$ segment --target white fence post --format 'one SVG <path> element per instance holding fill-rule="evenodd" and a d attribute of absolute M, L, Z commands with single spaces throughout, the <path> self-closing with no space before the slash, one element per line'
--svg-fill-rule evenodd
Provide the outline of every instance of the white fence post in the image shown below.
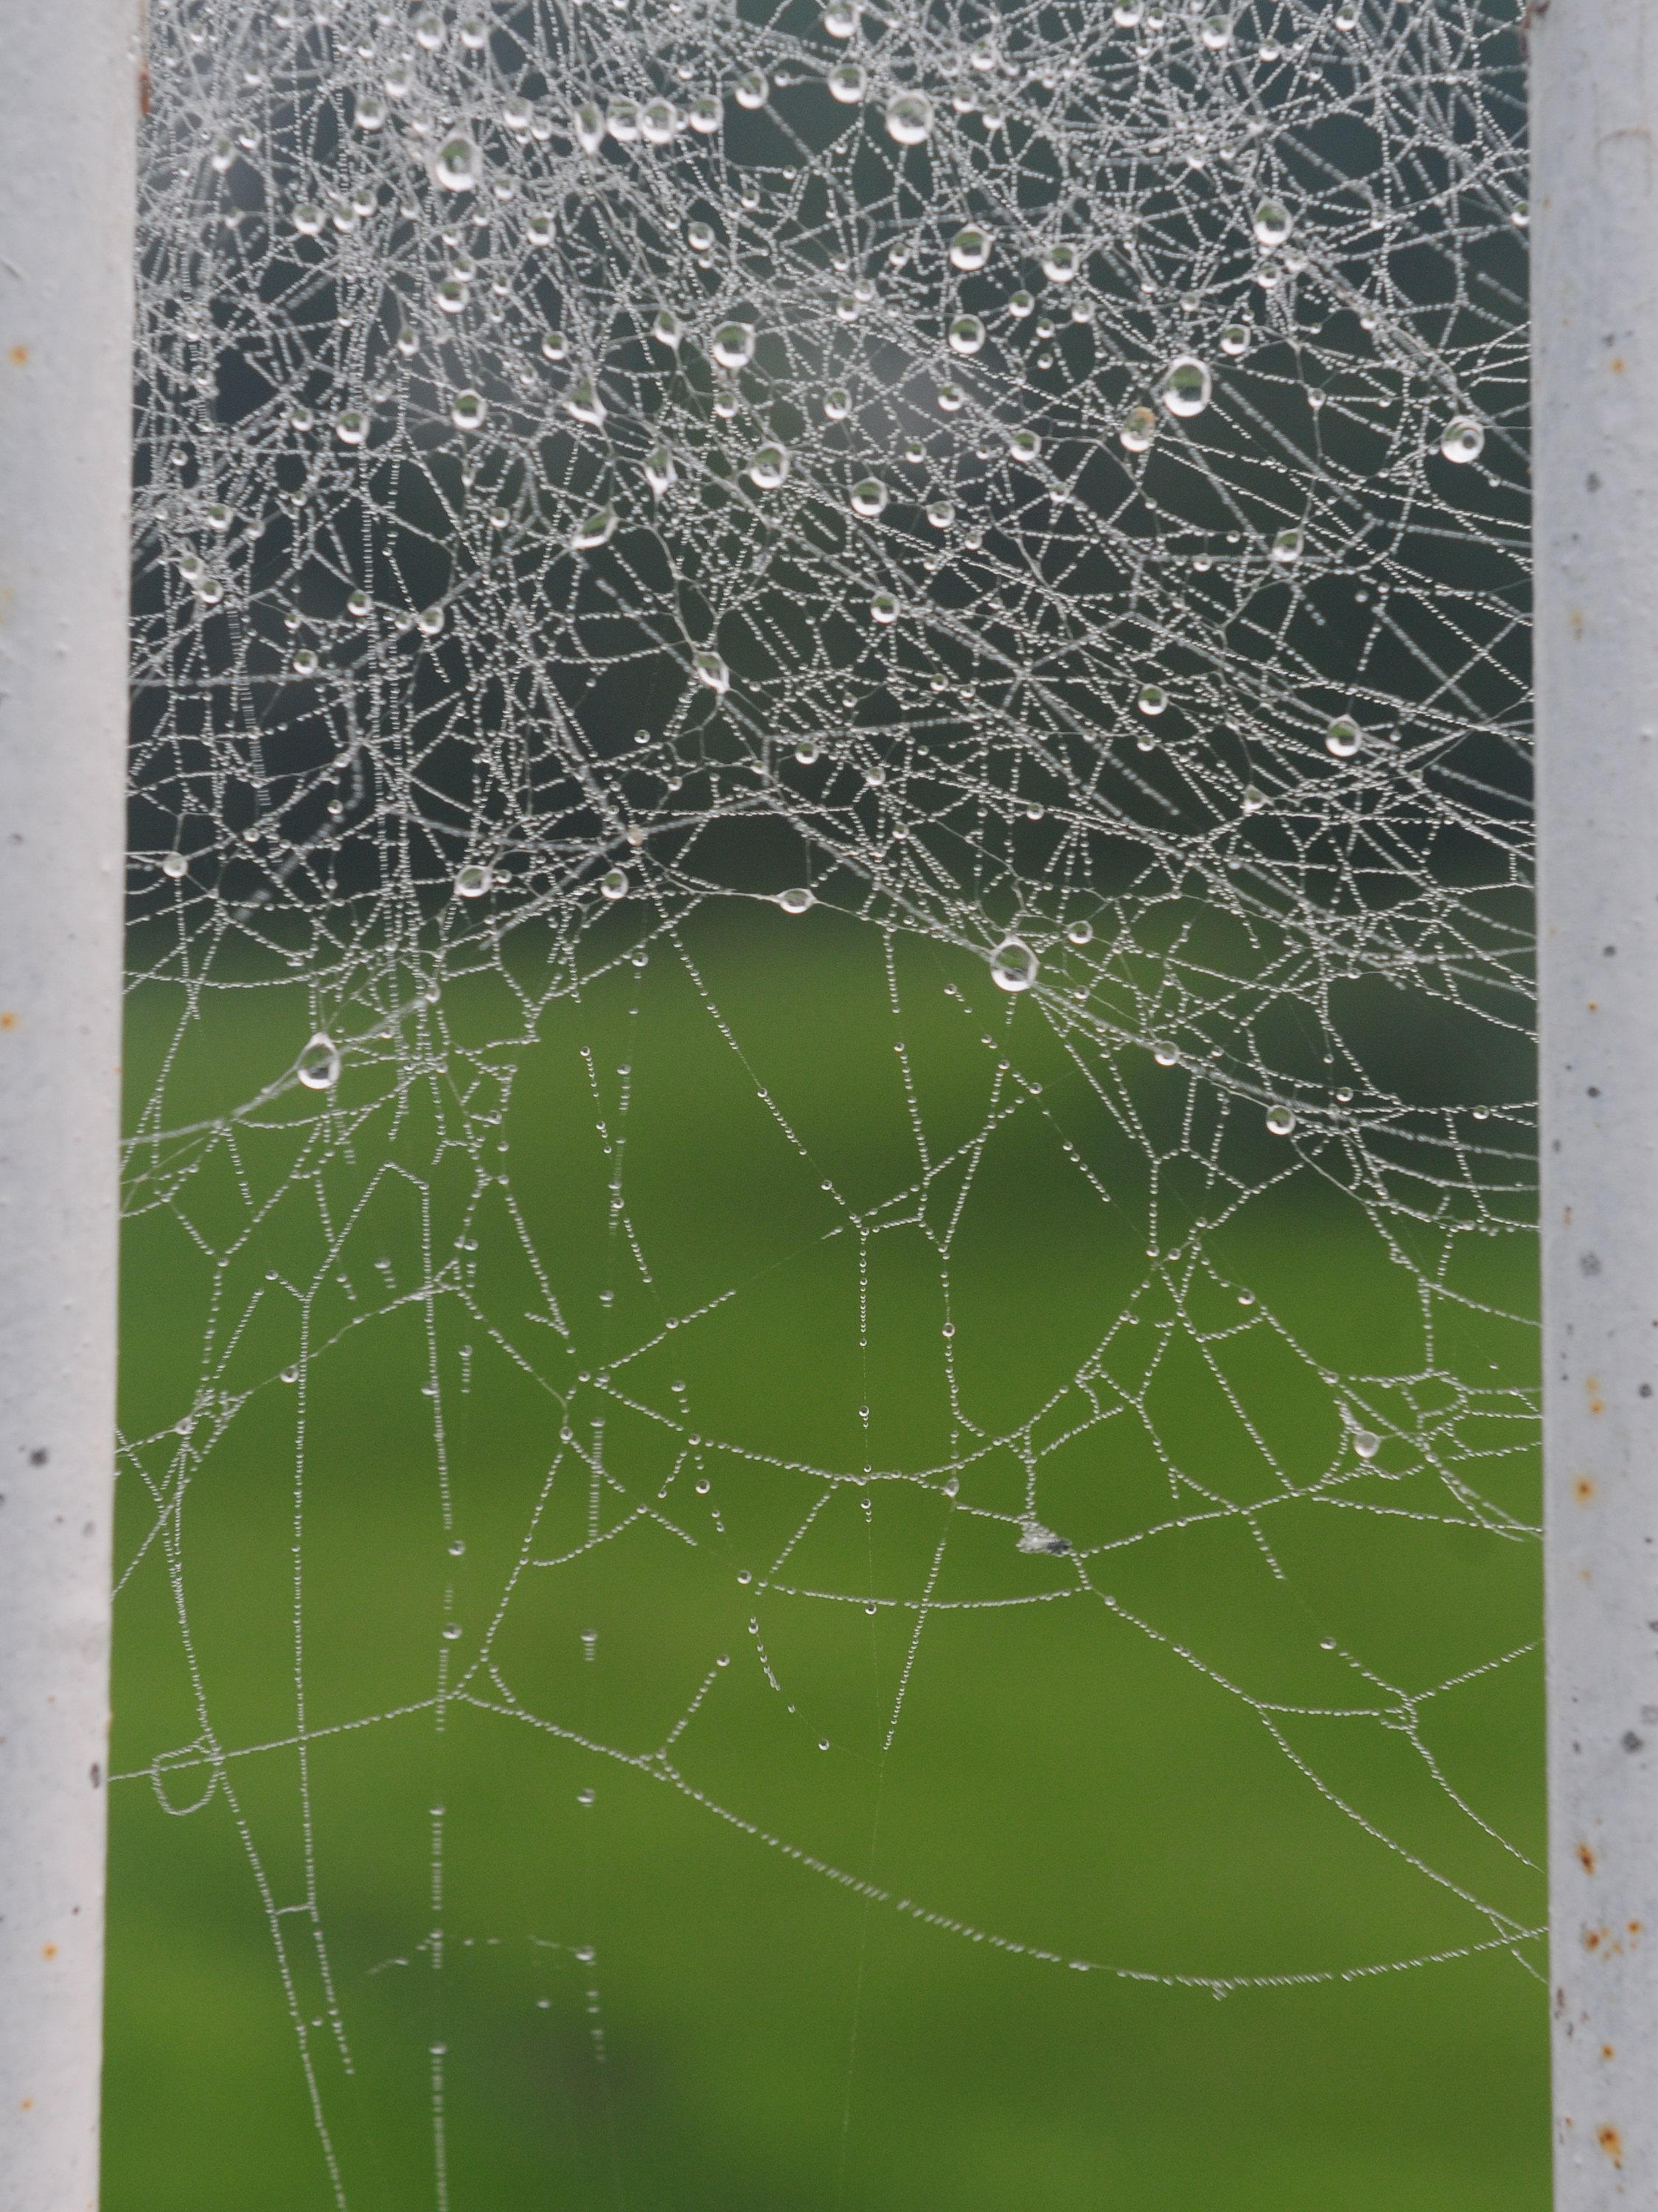
<path fill-rule="evenodd" d="M 1533 268 L 1544 1364 L 1556 2212 L 1658 2207 L 1658 11 L 1649 0 L 1532 0 Z"/>
<path fill-rule="evenodd" d="M 131 271 L 137 70 L 136 0 L 15 0 L 6 10 L 0 76 L 0 2205 L 8 2212 L 78 2212 L 97 2202 L 117 1235 L 119 1031 L 131 398 Z"/>

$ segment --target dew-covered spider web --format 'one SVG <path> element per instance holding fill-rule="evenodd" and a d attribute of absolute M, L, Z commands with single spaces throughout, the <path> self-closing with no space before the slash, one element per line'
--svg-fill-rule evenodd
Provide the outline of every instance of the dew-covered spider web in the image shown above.
<path fill-rule="evenodd" d="M 469 15 L 365 0 L 151 0 L 138 241 L 127 1279 L 118 1614 L 116 1960 L 125 1898 L 151 1992 L 176 1970 L 191 2085 L 146 2157 L 288 2205 L 701 2203 L 683 2143 L 747 2203 L 1190 2203 L 1256 2198 L 1096 2192 L 920 2148 L 923 2045 L 955 2069 L 952 2128 L 991 2130 L 1005 2039 L 1108 2036 L 1110 2080 L 1219 2018 L 1246 2044 L 1385 1984 L 1534 2080 L 1542 1877 L 1538 1864 L 1521 52 L 1512 15 L 1466 0 L 526 0 Z"/>

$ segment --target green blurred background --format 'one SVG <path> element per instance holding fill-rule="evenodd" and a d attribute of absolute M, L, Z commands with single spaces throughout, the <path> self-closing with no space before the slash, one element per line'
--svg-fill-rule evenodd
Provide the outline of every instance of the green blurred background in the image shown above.
<path fill-rule="evenodd" d="M 109 2212 L 520 2206 L 967 2211 L 1520 2211 L 1547 2203 L 1546 2020 L 1541 1922 L 1541 1747 L 1535 1468 L 1521 1401 L 1536 1377 L 1531 1235 L 1423 1231 L 1396 1253 L 1360 1203 L 1144 1050 L 1090 1067 L 1035 1002 L 996 992 L 978 964 L 823 909 L 798 918 L 732 896 L 643 940 L 632 900 L 594 927 L 577 977 L 519 947 L 401 1018 L 402 1084 L 386 1045 L 349 1053 L 337 1092 L 279 1087 L 316 1019 L 307 982 L 283 961 L 136 994 L 129 1028 L 131 1113 L 179 1133 L 140 1152 L 126 1248 L 105 2168 Z M 1443 1082 L 1446 1054 L 1399 1022 L 1418 1074 Z M 1364 1407 L 1382 1448 L 1356 1462 L 1341 1408 Z M 1027 1512 L 1073 1549 L 1021 1551 Z M 1455 1077 L 1479 1104 L 1478 1054 Z"/>

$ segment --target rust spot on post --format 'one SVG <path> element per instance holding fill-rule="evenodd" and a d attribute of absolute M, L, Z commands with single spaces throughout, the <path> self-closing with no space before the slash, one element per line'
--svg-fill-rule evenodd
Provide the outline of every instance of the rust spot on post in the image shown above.
<path fill-rule="evenodd" d="M 1579 1475 L 1573 1483 L 1573 1495 L 1577 1504 L 1585 1504 L 1592 1500 L 1595 1493 L 1595 1486 L 1593 1480 L 1584 1475 Z"/>
<path fill-rule="evenodd" d="M 12 365 L 21 367 L 27 365 L 30 357 L 28 346 L 21 343 L 15 343 L 9 348 L 9 358 Z"/>
<path fill-rule="evenodd" d="M 1576 1855 L 1586 1873 L 1592 1875 L 1596 1872 L 1598 1862 L 1594 1851 L 1585 1841 L 1576 1846 Z"/>
<path fill-rule="evenodd" d="M 1597 2131 L 1596 2140 L 1600 2147 L 1618 2169 L 1621 2170 L 1623 2162 L 1623 2148 L 1620 2130 L 1613 2125 L 1605 2124 Z"/>

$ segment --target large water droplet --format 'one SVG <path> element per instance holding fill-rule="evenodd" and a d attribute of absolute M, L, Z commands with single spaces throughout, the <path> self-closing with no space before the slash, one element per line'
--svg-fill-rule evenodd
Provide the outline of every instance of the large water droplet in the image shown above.
<path fill-rule="evenodd" d="M 853 104 L 864 99 L 867 88 L 867 74 L 861 65 L 850 62 L 839 64 L 828 74 L 826 82 L 832 97 L 842 104 Z"/>
<path fill-rule="evenodd" d="M 651 335 L 658 343 L 671 350 L 677 350 L 684 337 L 685 326 L 680 316 L 670 308 L 663 307 L 657 312 L 652 324 Z"/>
<path fill-rule="evenodd" d="M 986 329 L 982 321 L 977 315 L 963 314 L 953 319 L 948 332 L 948 343 L 951 350 L 965 357 L 978 354 L 985 343 Z"/>
<path fill-rule="evenodd" d="M 1179 418 L 1188 419 L 1202 415 L 1210 404 L 1212 387 L 1211 374 L 1206 365 L 1194 356 L 1178 356 L 1164 376 L 1159 396 L 1167 412 Z"/>
<path fill-rule="evenodd" d="M 1287 1136 L 1292 1133 L 1296 1125 L 1296 1115 L 1291 1108 L 1284 1104 L 1275 1104 L 1268 1109 L 1266 1117 L 1266 1125 L 1269 1132 L 1278 1136 Z"/>
<path fill-rule="evenodd" d="M 720 325 L 712 335 L 711 349 L 714 358 L 721 367 L 732 370 L 744 367 L 753 359 L 756 335 L 752 325 L 737 321 L 729 321 Z"/>
<path fill-rule="evenodd" d="M 1068 284 L 1076 279 L 1081 270 L 1081 256 L 1078 248 L 1070 243 L 1061 242 L 1052 246 L 1044 255 L 1042 265 L 1045 275 L 1050 282 L 1058 284 Z"/>
<path fill-rule="evenodd" d="M 738 106 L 751 111 L 761 108 L 768 98 L 769 88 L 766 76 L 758 71 L 750 71 L 739 76 L 733 88 L 733 95 Z"/>
<path fill-rule="evenodd" d="M 1284 244 L 1291 234 L 1293 227 L 1291 215 L 1282 204 L 1270 200 L 1261 204 L 1255 211 L 1253 225 L 1254 238 L 1264 246 L 1273 249 Z"/>
<path fill-rule="evenodd" d="M 1332 720 L 1328 726 L 1325 739 L 1326 749 L 1337 758 L 1351 758 L 1360 751 L 1363 743 L 1363 733 L 1357 723 L 1350 717 L 1343 716 Z"/>
<path fill-rule="evenodd" d="M 460 898 L 471 900 L 481 897 L 489 890 L 492 879 L 491 872 L 487 866 L 476 863 L 469 863 L 461 867 L 455 877 L 454 890 Z"/>
<path fill-rule="evenodd" d="M 658 446 L 646 455 L 642 466 L 647 483 L 653 493 L 659 497 L 666 492 L 676 480 L 677 470 L 671 452 L 666 446 Z"/>
<path fill-rule="evenodd" d="M 482 426 L 488 414 L 488 404 L 481 395 L 474 391 L 467 390 L 456 394 L 451 410 L 451 418 L 456 427 L 465 430 L 475 429 Z"/>
<path fill-rule="evenodd" d="M 692 662 L 694 672 L 700 681 L 717 694 L 723 694 L 729 690 L 730 677 L 727 666 L 718 652 L 711 649 L 701 649 L 694 653 Z"/>
<path fill-rule="evenodd" d="M 341 1069 L 341 1053 L 334 1042 L 325 1032 L 319 1031 L 311 1037 L 300 1054 L 295 1068 L 298 1081 L 304 1086 L 315 1091 L 331 1089 L 337 1082 Z"/>
<path fill-rule="evenodd" d="M 602 896 L 608 901 L 616 902 L 625 896 L 629 888 L 629 878 L 625 871 L 619 867 L 613 867 L 600 878 L 598 885 Z"/>
<path fill-rule="evenodd" d="M 930 137 L 934 115 L 932 104 L 924 94 L 912 91 L 898 94 L 889 102 L 884 118 L 888 133 L 896 143 L 906 147 L 921 144 Z"/>
<path fill-rule="evenodd" d="M 1131 453 L 1143 453 L 1149 450 L 1157 434 L 1157 419 L 1151 408 L 1138 404 L 1127 411 L 1120 426 L 1119 435 L 1122 446 Z"/>
<path fill-rule="evenodd" d="M 787 478 L 790 468 L 790 458 L 785 448 L 776 443 L 768 443 L 757 450 L 750 462 L 748 472 L 751 481 L 759 489 L 770 490 L 779 489 Z"/>
<path fill-rule="evenodd" d="M 572 531 L 570 542 L 573 549 L 580 550 L 591 550 L 604 545 L 614 534 L 618 524 L 618 516 L 613 505 L 607 503 L 589 511 Z"/>
<path fill-rule="evenodd" d="M 453 133 L 441 143 L 434 159 L 434 175 L 439 185 L 452 192 L 470 191 L 477 188 L 482 172 L 482 158 L 477 146 L 464 133 Z"/>
<path fill-rule="evenodd" d="M 792 915 L 799 915 L 807 911 L 815 902 L 814 896 L 809 888 L 799 887 L 786 890 L 776 895 L 775 902 L 784 912 Z"/>
<path fill-rule="evenodd" d="M 992 239 L 988 232 L 978 225 L 969 225 L 963 228 L 954 237 L 949 248 L 948 257 L 951 265 L 958 270 L 968 272 L 981 270 L 988 261 L 992 246 Z"/>
<path fill-rule="evenodd" d="M 1281 566 L 1292 566 L 1300 560 L 1304 546 L 1303 532 L 1297 527 L 1291 526 L 1279 531 L 1273 538 L 1270 550 L 1270 557 L 1273 562 Z"/>
<path fill-rule="evenodd" d="M 888 503 L 889 495 L 886 486 L 878 479 L 871 477 L 860 481 L 853 487 L 850 495 L 850 503 L 853 510 L 861 517 L 872 519 L 880 515 Z"/>
<path fill-rule="evenodd" d="M 1465 465 L 1479 459 L 1485 447 L 1485 432 L 1483 425 L 1474 417 L 1463 416 L 1452 418 L 1447 424 L 1440 440 L 1440 451 L 1448 460 Z"/>
<path fill-rule="evenodd" d="M 1015 936 L 1009 936 L 991 954 L 990 966 L 993 981 L 1005 991 L 1017 994 L 1029 989 L 1036 979 L 1039 964 L 1035 952 L 1025 941 Z"/>

